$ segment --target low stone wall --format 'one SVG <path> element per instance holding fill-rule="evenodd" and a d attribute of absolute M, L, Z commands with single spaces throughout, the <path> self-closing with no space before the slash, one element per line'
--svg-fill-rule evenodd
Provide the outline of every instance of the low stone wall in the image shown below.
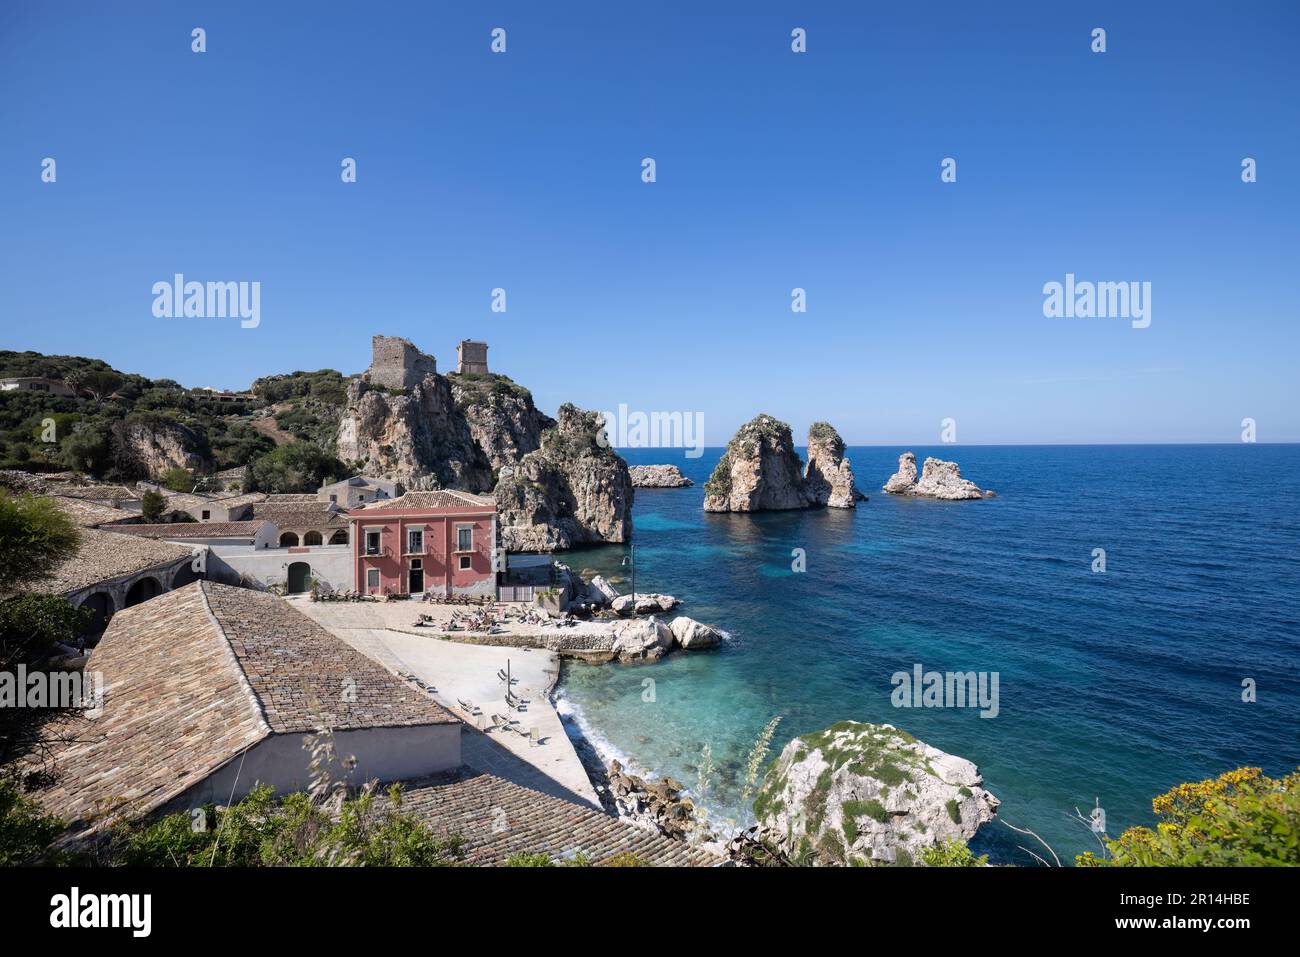
<path fill-rule="evenodd" d="M 613 659 L 613 637 L 608 635 L 574 634 L 539 635 L 527 634 L 499 634 L 447 632 L 431 627 L 390 629 L 413 635 L 466 644 L 499 647 L 532 648 L 549 651 L 562 656 L 593 662 L 605 662 Z"/>

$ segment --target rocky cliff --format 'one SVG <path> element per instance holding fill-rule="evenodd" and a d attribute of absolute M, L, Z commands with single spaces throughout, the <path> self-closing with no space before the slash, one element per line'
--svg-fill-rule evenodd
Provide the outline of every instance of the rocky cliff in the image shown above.
<path fill-rule="evenodd" d="M 437 373 L 429 373 L 408 391 L 375 386 L 363 378 L 350 381 L 338 431 L 337 453 L 342 462 L 359 462 L 361 472 L 398 481 L 411 490 L 446 487 L 484 494 L 493 487 L 492 464 L 475 440 L 466 416 L 457 409 L 449 381 Z"/>
<path fill-rule="evenodd" d="M 763 510 L 784 510 L 826 506 L 850 508 L 865 497 L 856 489 L 850 463 L 843 457 L 844 443 L 834 428 L 821 421 L 810 428 L 808 442 L 810 457 L 806 469 L 794 449 L 790 426 L 767 415 L 759 415 L 741 428 L 731 440 L 705 487 L 704 510 L 712 512 L 747 512 Z"/>
<path fill-rule="evenodd" d="M 160 478 L 170 469 L 180 467 L 197 473 L 205 471 L 212 465 L 205 451 L 204 442 L 196 432 L 183 424 L 158 415 L 130 417 L 114 425 L 113 430 L 114 453 L 119 469 L 126 474 Z"/>
<path fill-rule="evenodd" d="M 494 471 L 517 463 L 526 455 L 540 448 L 542 433 L 557 423 L 535 407 L 530 391 L 504 376 L 492 374 L 453 374 L 448 374 L 456 409 L 464 418 L 474 441 L 481 449 Z"/>
<path fill-rule="evenodd" d="M 981 490 L 975 483 L 961 477 L 958 463 L 929 457 L 925 460 L 920 478 L 917 478 L 915 455 L 909 451 L 900 456 L 899 469 L 886 483 L 883 489 L 887 493 L 947 500 L 966 500 L 992 497 L 994 492 Z"/>
<path fill-rule="evenodd" d="M 867 499 L 856 487 L 850 461 L 844 457 L 845 445 L 839 434 L 829 423 L 817 422 L 810 427 L 808 437 L 808 461 L 804 471 L 804 481 L 810 495 L 817 504 L 837 508 L 855 508 L 857 501 Z"/>
<path fill-rule="evenodd" d="M 767 772 L 753 807 L 766 838 L 795 862 L 823 865 L 920 863 L 923 850 L 951 839 L 966 841 L 995 816 L 999 800 L 982 788 L 982 778 L 974 763 L 936 749 L 891 726 L 846 721 L 790 741 Z"/>
<path fill-rule="evenodd" d="M 594 542 L 623 542 L 631 538 L 633 489 L 626 463 L 614 450 L 598 441 L 603 427 L 599 413 L 585 412 L 568 403 L 560 408 L 558 422 L 542 434 L 540 448 L 525 455 L 517 465 L 502 467 L 494 494 L 498 505 L 501 543 L 507 550 L 543 551 Z"/>

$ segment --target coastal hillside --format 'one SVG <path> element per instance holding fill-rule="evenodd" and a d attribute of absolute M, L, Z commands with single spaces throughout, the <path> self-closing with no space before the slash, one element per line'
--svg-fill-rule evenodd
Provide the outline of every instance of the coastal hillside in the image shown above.
<path fill-rule="evenodd" d="M 158 480 L 188 491 L 226 469 L 247 467 L 245 490 L 284 493 L 315 491 L 323 482 L 361 472 L 399 482 L 410 489 L 448 488 L 490 494 L 500 486 L 511 507 L 503 510 L 503 541 L 522 549 L 566 548 L 581 543 L 627 541 L 631 528 L 631 480 L 623 458 L 594 441 L 599 427 L 590 414 L 569 406 L 558 422 L 537 408 L 529 390 L 503 375 L 484 371 L 438 373 L 436 359 L 402 338 L 375 336 L 370 368 L 352 377 L 331 369 L 270 375 L 255 380 L 247 392 L 221 393 L 117 370 L 98 358 L 0 352 L 0 376 L 15 386 L 0 392 L 0 468 L 42 473 L 70 470 L 108 481 Z"/>

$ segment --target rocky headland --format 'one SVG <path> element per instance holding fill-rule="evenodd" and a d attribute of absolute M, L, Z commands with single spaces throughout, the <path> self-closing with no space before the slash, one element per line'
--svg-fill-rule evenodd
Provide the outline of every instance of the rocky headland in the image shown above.
<path fill-rule="evenodd" d="M 628 541 L 631 533 L 632 484 L 626 463 L 614 450 L 596 440 L 601 431 L 600 415 L 565 404 L 556 421 L 537 409 L 529 391 L 506 377 L 488 373 L 438 374 L 435 359 L 403 338 L 376 336 L 370 369 L 349 382 L 337 432 L 336 452 L 341 461 L 358 464 L 359 471 L 400 482 L 409 489 L 452 488 L 495 496 L 499 510 L 500 545 L 511 551 L 546 551 L 590 543 Z"/>
<path fill-rule="evenodd" d="M 791 740 L 767 771 L 754 805 L 760 839 L 794 862 L 815 865 L 886 864 L 903 866 L 922 863 L 923 851 L 953 839 L 965 842 L 995 816 L 1000 801 L 982 787 L 982 777 L 973 762 L 941 751 L 892 726 L 843 721 L 824 730 Z"/>
<path fill-rule="evenodd" d="M 646 465 L 630 466 L 629 471 L 633 487 L 660 488 L 677 488 L 693 486 L 693 481 L 682 474 L 678 466 L 664 464 L 662 465 Z"/>
<path fill-rule="evenodd" d="M 843 456 L 844 444 L 837 432 L 827 423 L 816 423 L 809 431 L 809 462 L 806 468 L 795 451 L 789 425 L 767 415 L 761 414 L 740 428 L 731 440 L 705 487 L 704 510 L 710 512 L 744 512 L 831 507 L 852 507 L 864 497 L 856 490 L 850 464 Z"/>
<path fill-rule="evenodd" d="M 994 497 L 994 492 L 980 489 L 974 482 L 961 477 L 959 465 L 955 462 L 927 457 L 918 480 L 915 454 L 909 451 L 900 455 L 898 471 L 884 484 L 883 489 L 886 493 L 946 500 L 967 500 Z"/>

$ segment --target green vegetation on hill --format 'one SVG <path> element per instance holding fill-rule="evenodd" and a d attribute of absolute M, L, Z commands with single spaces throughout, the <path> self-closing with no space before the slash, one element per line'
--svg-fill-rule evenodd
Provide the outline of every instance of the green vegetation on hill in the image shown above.
<path fill-rule="evenodd" d="M 509 396 L 531 399 L 531 392 L 505 375 L 493 373 L 465 373 L 451 372 L 446 376 L 452 386 L 461 388 L 465 394 L 463 401 L 470 401 L 471 396 Z"/>
<path fill-rule="evenodd" d="M 251 423 L 267 414 L 267 406 L 274 403 L 276 426 L 317 451 L 296 456 L 296 467 L 287 468 L 283 456 L 264 465 L 262 475 L 278 491 L 313 491 L 317 486 L 285 486 L 294 475 L 309 480 L 321 469 L 301 466 L 310 459 L 329 459 L 322 468 L 328 475 L 342 473 L 332 454 L 339 416 L 346 399 L 346 379 L 337 371 L 296 372 L 256 380 L 248 401 L 221 401 L 202 390 L 187 390 L 172 379 L 154 379 L 115 370 L 102 360 L 71 356 L 46 356 L 32 352 L 0 351 L 0 377 L 43 376 L 58 380 L 79 391 L 75 398 L 23 390 L 0 391 L 0 468 L 42 472 L 70 469 L 101 479 L 127 482 L 149 477 L 129 436 L 133 430 L 164 431 L 204 463 L 200 473 L 256 464 L 276 449 L 275 440 Z M 180 485 L 180 476 L 172 476 L 172 486 Z"/>

